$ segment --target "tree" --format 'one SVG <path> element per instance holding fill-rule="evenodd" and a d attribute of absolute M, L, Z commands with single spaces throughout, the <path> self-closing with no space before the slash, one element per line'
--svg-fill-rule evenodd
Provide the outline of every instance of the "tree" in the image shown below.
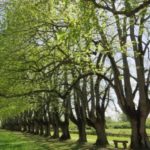
<path fill-rule="evenodd" d="M 120 113 L 119 118 L 120 121 L 127 122 L 128 120 L 127 116 L 123 113 Z"/>
<path fill-rule="evenodd" d="M 133 11 L 140 7 L 135 4 L 135 7 L 132 1 L 124 1 L 123 6 L 125 10 L 124 13 L 118 11 L 116 7 L 116 1 L 106 2 L 108 8 L 101 7 L 102 3 L 99 3 L 92 1 L 96 8 L 101 8 L 108 11 L 105 12 L 111 12 L 110 16 L 114 18 L 116 27 L 114 28 L 115 32 L 115 36 L 111 38 L 106 35 L 106 30 L 111 29 L 105 25 L 105 29 L 99 24 L 99 33 L 101 37 L 100 45 L 107 51 L 107 56 L 109 59 L 112 66 L 113 73 L 114 77 L 114 82 L 113 87 L 117 95 L 119 104 L 124 113 L 126 114 L 130 121 L 132 129 L 131 144 L 132 149 L 149 149 L 149 143 L 145 129 L 145 125 L 146 119 L 149 113 L 149 98 L 148 94 L 149 82 L 149 75 L 146 73 L 150 71 L 146 64 L 146 60 L 149 42 L 149 40 L 144 38 L 144 36 L 148 35 L 148 29 L 146 23 L 149 18 L 148 9 L 149 11 L 149 5 L 145 5 L 145 7 L 138 12 Z M 119 67 L 115 57 L 113 55 L 113 51 L 120 50 L 120 56 L 122 63 Z M 132 65 L 128 58 L 132 58 L 134 62 L 135 71 L 133 72 L 129 66 Z M 138 101 L 136 104 L 134 101 L 136 93 L 138 96 Z M 115 41 L 118 41 L 118 44 L 116 45 Z M 143 6 L 145 2 L 141 2 Z M 112 10 L 108 10 L 111 6 Z M 135 31 L 136 27 L 139 30 Z M 118 14 L 124 14 L 121 16 Z M 136 76 L 132 75 L 136 73 Z M 135 82 L 135 86 L 131 86 L 134 84 Z M 109 15 L 106 13 L 107 17 Z"/>
<path fill-rule="evenodd" d="M 149 96 L 150 70 L 147 64 L 150 40 L 149 39 L 149 27 L 148 22 L 150 18 L 149 11 L 149 0 L 136 0 L 136 4 L 133 0 L 128 1 L 114 0 L 104 1 L 89 0 L 85 2 L 81 0 L 72 2 L 66 1 L 31 1 L 24 0 L 20 1 L 13 0 L 5 10 L 6 15 L 3 22 L 4 27 L 1 33 L 1 47 L 0 52 L 2 57 L 0 74 L 2 75 L 0 87 L 4 90 L 0 91 L 0 95 L 6 97 L 11 97 L 11 95 L 28 96 L 36 96 L 36 103 L 38 100 L 37 96 L 41 96 L 43 101 L 43 94 L 48 93 L 53 93 L 55 97 L 54 100 L 55 103 L 50 103 L 51 109 L 51 119 L 57 138 L 58 134 L 59 122 L 62 126 L 62 121 L 60 116 L 59 109 L 55 104 L 59 104 L 63 101 L 63 105 L 68 107 L 64 112 L 67 126 L 68 124 L 68 113 L 70 110 L 70 117 L 78 127 L 80 140 L 86 141 L 86 136 L 85 127 L 88 120 L 95 128 L 100 138 L 104 133 L 102 145 L 106 145 L 107 141 L 104 128 L 105 126 L 105 110 L 107 103 L 109 89 L 113 88 L 117 97 L 120 107 L 129 120 L 132 128 L 131 143 L 131 148 L 136 149 L 149 149 L 150 146 L 145 127 L 145 123 L 150 110 Z M 100 93 L 100 84 L 103 79 L 106 85 L 104 93 Z M 69 101 L 74 95 L 73 104 L 77 117 L 73 112 L 72 106 Z M 91 94 L 91 105 L 94 109 L 89 111 L 88 99 Z M 87 80 L 89 76 L 93 76 L 90 83 Z M 90 94 L 87 92 L 90 84 Z M 99 133 L 100 128 L 103 132 Z M 64 76 L 65 72 L 68 75 Z M 40 117 L 41 123 L 43 120 Z M 67 76 L 67 83 L 65 78 Z M 96 100 L 97 104 L 94 103 Z"/>

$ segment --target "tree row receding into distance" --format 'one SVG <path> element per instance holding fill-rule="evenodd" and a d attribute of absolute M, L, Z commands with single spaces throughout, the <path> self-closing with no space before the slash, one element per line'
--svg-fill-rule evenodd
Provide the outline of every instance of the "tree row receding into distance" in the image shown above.
<path fill-rule="evenodd" d="M 127 117 L 131 125 L 131 142 L 130 147 L 135 150 L 140 149 L 150 149 L 150 144 L 146 130 L 145 124 L 150 111 L 150 45 L 150 0 L 76 0 L 72 1 L 64 0 L 11 0 L 7 0 L 0 3 L 0 78 L 0 118 L 3 128 L 14 130 L 25 131 L 30 133 L 48 136 L 62 140 L 70 139 L 69 125 L 70 121 L 76 125 L 79 137 L 78 142 L 83 143 L 87 141 L 86 127 L 90 127 L 95 130 L 97 138 L 96 145 L 106 147 L 109 143 L 105 130 L 106 126 L 105 113 L 108 107 L 114 103 L 118 103 L 122 111 Z M 53 131 L 53 135 L 50 135 L 50 131 Z M 59 132 L 61 128 L 61 136 Z"/>

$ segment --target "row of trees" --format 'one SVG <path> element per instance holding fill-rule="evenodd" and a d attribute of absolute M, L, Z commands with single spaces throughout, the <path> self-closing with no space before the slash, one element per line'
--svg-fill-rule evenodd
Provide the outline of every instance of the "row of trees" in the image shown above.
<path fill-rule="evenodd" d="M 53 128 L 54 134 L 52 137 L 57 138 L 59 137 L 59 127 L 62 132 L 60 139 L 65 140 L 70 139 L 69 126 L 69 119 L 76 125 L 79 132 L 79 142 L 82 143 L 87 142 L 86 131 L 86 127 L 89 126 L 95 129 L 97 135 L 97 139 L 96 144 L 102 146 L 107 146 L 108 142 L 105 131 L 105 112 L 109 102 L 110 94 L 110 87 L 107 83 L 103 88 L 102 90 L 102 86 L 100 91 L 100 78 L 96 76 L 90 76 L 89 79 L 90 82 L 88 84 L 88 79 L 87 77 L 78 81 L 69 95 L 64 98 L 60 98 L 56 95 L 43 94 L 38 96 L 40 100 L 38 106 L 27 111 L 23 112 L 17 116 L 13 118 L 9 118 L 3 121 L 3 128 L 15 130 L 26 131 L 37 134 L 38 132 L 41 136 L 44 132 L 48 137 L 50 133 L 50 126 L 54 127 Z M 69 84 L 65 83 L 65 88 L 67 84 Z M 94 83 L 94 79 L 96 79 L 95 81 Z"/>
<path fill-rule="evenodd" d="M 69 120 L 76 124 L 79 131 L 79 142 L 86 142 L 86 125 L 93 127 L 96 131 L 97 137 L 96 145 L 107 146 L 108 142 L 105 131 L 105 112 L 109 102 L 117 98 L 119 106 L 130 122 L 132 131 L 131 136 L 131 148 L 136 149 L 149 149 L 150 145 L 145 127 L 146 120 L 149 114 L 150 106 L 149 86 L 150 82 L 149 46 L 150 42 L 149 35 L 149 18 L 150 20 L 149 8 L 150 0 L 136 0 L 136 4 L 133 0 L 106 0 L 100 1 L 93 0 L 83 1 L 85 0 L 67 1 L 54 1 L 46 0 L 32 1 L 22 0 L 21 1 L 14 0 L 6 2 L 2 4 L 3 14 L 1 23 L 0 60 L 1 88 L 0 95 L 5 98 L 20 97 L 27 100 L 27 103 L 31 104 L 31 108 L 12 119 L 9 118 L 4 124 L 9 128 L 9 124 L 17 122 L 17 127 L 28 130 L 32 128 L 30 132 L 37 131 L 36 127 L 28 127 L 38 123 L 40 133 L 43 133 L 43 126 L 46 125 L 45 133 L 49 132 L 49 126 L 52 125 L 58 138 L 58 128 L 62 128 L 62 139 L 66 139 L 70 138 L 68 126 L 69 126 Z"/>

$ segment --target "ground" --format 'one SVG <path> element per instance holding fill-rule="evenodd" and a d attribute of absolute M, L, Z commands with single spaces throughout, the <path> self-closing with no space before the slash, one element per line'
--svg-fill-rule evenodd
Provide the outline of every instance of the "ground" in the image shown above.
<path fill-rule="evenodd" d="M 64 142 L 60 142 L 57 140 L 53 140 L 49 138 L 45 138 L 40 136 L 27 134 L 28 133 L 13 132 L 4 130 L 0 130 L 0 150 L 107 150 L 112 149 L 113 145 L 112 140 L 115 139 L 121 139 L 118 137 L 108 137 L 109 141 L 110 141 L 110 145 L 107 149 L 101 148 L 95 148 L 93 145 L 94 142 L 96 138 L 96 136 L 92 135 L 88 135 L 88 143 L 84 145 L 81 145 L 76 142 L 78 136 L 76 135 L 78 134 L 72 134 L 72 140 L 69 140 Z M 125 139 L 127 139 L 126 137 Z"/>

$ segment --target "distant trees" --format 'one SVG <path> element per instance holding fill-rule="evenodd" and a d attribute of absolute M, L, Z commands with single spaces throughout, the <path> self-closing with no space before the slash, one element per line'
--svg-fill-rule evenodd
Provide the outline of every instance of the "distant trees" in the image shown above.
<path fill-rule="evenodd" d="M 121 113 L 119 116 L 119 120 L 124 122 L 128 122 L 128 118 L 127 117 L 124 113 Z"/>

